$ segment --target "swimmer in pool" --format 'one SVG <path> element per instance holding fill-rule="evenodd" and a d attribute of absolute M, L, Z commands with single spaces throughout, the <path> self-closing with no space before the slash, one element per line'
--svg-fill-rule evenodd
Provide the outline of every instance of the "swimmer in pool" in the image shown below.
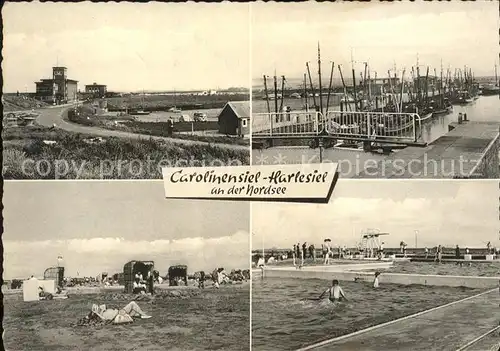
<path fill-rule="evenodd" d="M 345 300 L 347 301 L 347 299 L 342 289 L 339 284 L 338 280 L 333 280 L 332 282 L 332 286 L 326 290 L 320 295 L 319 299 L 322 299 L 324 295 L 328 293 L 330 302 L 333 302 Z"/>
<path fill-rule="evenodd" d="M 378 288 L 379 286 L 379 278 L 378 278 L 380 274 L 380 272 L 375 272 L 375 275 L 373 283 L 373 288 Z"/>

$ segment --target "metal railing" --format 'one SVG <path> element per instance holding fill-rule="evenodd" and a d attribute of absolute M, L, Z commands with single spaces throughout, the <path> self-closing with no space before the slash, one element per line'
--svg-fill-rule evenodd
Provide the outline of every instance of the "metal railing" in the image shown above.
<path fill-rule="evenodd" d="M 355 137 L 371 139 L 395 139 L 403 141 L 416 142 L 419 136 L 420 122 L 420 118 L 418 114 L 414 113 L 395 113 L 373 112 L 358 112 L 328 111 L 326 116 L 325 125 L 325 129 L 328 134 L 339 138 L 346 137 Z"/>
<path fill-rule="evenodd" d="M 328 111 L 325 117 L 321 112 L 310 111 L 296 111 L 292 112 L 270 113 L 256 113 L 252 115 L 252 135 L 256 137 L 271 137 L 303 136 L 307 137 L 311 136 L 326 135 L 339 139 L 380 140 L 388 142 L 393 141 L 401 143 L 413 143 L 418 141 L 423 120 L 417 113 L 371 112 L 359 111 L 355 112 L 345 111 Z"/>
<path fill-rule="evenodd" d="M 254 113 L 252 116 L 252 135 L 259 136 L 281 136 L 304 135 L 318 135 L 321 131 L 322 117 L 321 113 L 313 111 L 294 111 L 292 112 L 268 113 Z"/>

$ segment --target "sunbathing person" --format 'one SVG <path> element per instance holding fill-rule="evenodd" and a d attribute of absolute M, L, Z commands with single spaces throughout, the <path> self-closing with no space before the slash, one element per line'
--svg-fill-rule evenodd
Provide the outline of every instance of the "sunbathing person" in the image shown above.
<path fill-rule="evenodd" d="M 134 282 L 133 285 L 133 293 L 136 294 L 144 294 L 147 292 L 146 285 L 140 281 L 139 277 L 136 277 Z"/>
<path fill-rule="evenodd" d="M 92 313 L 98 316 L 102 320 L 106 322 L 111 322 L 115 324 L 129 323 L 133 322 L 133 318 L 147 319 L 152 317 L 143 312 L 140 308 L 135 301 L 131 301 L 131 302 L 121 309 L 113 308 L 108 308 L 104 305 L 99 306 L 95 303 L 92 307 Z"/>

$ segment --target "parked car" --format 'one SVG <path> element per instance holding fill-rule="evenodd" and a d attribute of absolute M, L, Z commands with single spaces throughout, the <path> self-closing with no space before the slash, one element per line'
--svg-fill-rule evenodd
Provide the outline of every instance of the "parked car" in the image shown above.
<path fill-rule="evenodd" d="M 181 114 L 179 118 L 179 122 L 189 122 L 193 121 L 193 119 L 190 115 L 186 114 Z"/>
<path fill-rule="evenodd" d="M 205 113 L 199 112 L 195 112 L 193 115 L 194 121 L 205 122 L 207 121 L 207 114 Z"/>

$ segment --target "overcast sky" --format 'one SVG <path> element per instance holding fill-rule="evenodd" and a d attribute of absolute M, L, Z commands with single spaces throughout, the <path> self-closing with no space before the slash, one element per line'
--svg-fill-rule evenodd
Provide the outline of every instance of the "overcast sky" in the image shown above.
<path fill-rule="evenodd" d="M 109 90 L 128 91 L 150 90 L 227 88 L 236 86 L 249 87 L 249 4 L 225 3 L 220 4 L 190 3 L 102 3 L 7 3 L 3 7 L 3 64 L 4 92 L 35 91 L 34 82 L 41 78 L 51 78 L 51 67 L 57 64 L 67 66 L 69 78 L 78 80 L 80 89 L 84 89 L 84 85 L 95 82 L 108 85 Z"/>
<path fill-rule="evenodd" d="M 249 205 L 245 203 L 172 200 L 165 200 L 162 181 L 134 182 L 64 182 L 6 182 L 4 189 L 4 277 L 11 278 L 43 275 L 44 269 L 56 265 L 58 255 L 63 255 L 68 276 L 96 275 L 103 271 L 114 273 L 122 271 L 125 263 L 131 260 L 154 260 L 158 270 L 163 274 L 171 264 L 187 264 L 190 271 L 214 269 L 221 266 L 227 269 L 248 267 L 249 229 Z"/>
<path fill-rule="evenodd" d="M 263 244 L 267 248 L 291 248 L 294 243 L 305 241 L 319 247 L 325 238 L 331 238 L 334 245 L 346 245 L 353 248 L 360 239 L 361 232 L 368 228 L 372 228 L 391 233 L 385 240 L 386 247 L 399 247 L 399 243 L 402 239 L 411 247 L 415 247 L 415 230 L 419 231 L 417 237 L 419 247 L 443 245 L 451 247 L 457 244 L 463 247 L 484 247 L 489 240 L 494 245 L 499 245 L 498 181 L 431 181 L 345 180 L 338 182 L 329 205 L 276 204 L 253 204 L 252 215 L 253 249 L 261 249 Z"/>
<path fill-rule="evenodd" d="M 483 1 L 465 2 L 461 1 L 425 2 L 395 1 L 382 3 L 330 2 L 284 3 L 255 3 L 252 7 L 252 56 L 253 78 L 257 79 L 264 74 L 273 75 L 275 68 L 278 75 L 301 78 L 306 69 L 305 63 L 310 60 L 311 72 L 315 79 L 317 72 L 317 43 L 320 42 L 324 77 L 329 77 L 331 61 L 343 65 L 345 74 L 350 78 L 351 56 L 352 51 L 358 78 L 365 61 L 369 62 L 372 72 L 377 70 L 378 76 L 387 76 L 387 70 L 392 69 L 395 60 L 398 71 L 405 67 L 408 78 L 412 65 L 416 64 L 418 52 L 421 69 L 428 65 L 439 71 L 442 58 L 445 71 L 449 64 L 453 68 L 471 67 L 477 76 L 494 75 L 494 65 L 498 58 L 498 30 L 499 26 L 498 1 Z M 338 79 L 339 73 L 337 68 L 334 77 Z"/>

